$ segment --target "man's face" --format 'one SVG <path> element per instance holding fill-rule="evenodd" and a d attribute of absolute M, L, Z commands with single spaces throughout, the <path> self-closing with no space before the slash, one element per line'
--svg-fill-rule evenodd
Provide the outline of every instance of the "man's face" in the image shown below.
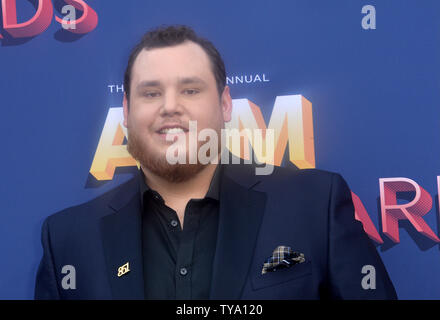
<path fill-rule="evenodd" d="M 129 105 L 124 95 L 124 124 L 128 130 L 128 151 L 148 170 L 171 181 L 184 181 L 204 167 L 200 164 L 192 165 L 169 165 L 166 159 L 167 148 L 173 143 L 165 139 L 167 133 L 186 138 L 186 148 L 188 152 L 188 138 L 189 120 L 197 121 L 197 132 L 207 127 L 217 131 L 220 142 L 220 131 L 224 126 L 224 122 L 230 121 L 232 104 L 228 86 L 219 97 L 217 87 L 209 57 L 198 44 L 188 41 L 176 46 L 141 51 L 132 67 Z M 203 143 L 199 141 L 198 148 Z"/>

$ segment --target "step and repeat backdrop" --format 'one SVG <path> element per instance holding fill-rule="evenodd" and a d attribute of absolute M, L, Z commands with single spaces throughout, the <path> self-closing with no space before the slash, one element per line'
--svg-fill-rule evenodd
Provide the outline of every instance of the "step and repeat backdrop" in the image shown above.
<path fill-rule="evenodd" d="M 440 225 L 439 221 L 440 153 L 440 2 L 435 0 L 357 0 L 189 1 L 17 0 L 2 0 L 0 10 L 0 103 L 2 116 L 1 133 L 0 232 L 0 299 L 32 299 L 36 273 L 42 253 L 40 235 L 42 222 L 47 216 L 60 210 L 92 199 L 130 179 L 138 168 L 126 151 L 125 129 L 122 125 L 123 74 L 130 49 L 148 29 L 165 24 L 187 24 L 214 43 L 224 58 L 234 106 L 232 127 L 270 128 L 278 132 L 275 165 L 322 169 L 342 173 L 350 186 L 356 211 L 355 215 L 379 252 L 401 299 L 440 299 Z"/>

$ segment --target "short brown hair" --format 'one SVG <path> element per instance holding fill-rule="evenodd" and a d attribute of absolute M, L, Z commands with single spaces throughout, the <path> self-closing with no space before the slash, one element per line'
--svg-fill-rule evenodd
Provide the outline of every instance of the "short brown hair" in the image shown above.
<path fill-rule="evenodd" d="M 224 63 L 218 51 L 215 47 L 209 40 L 199 37 L 192 28 L 184 25 L 172 25 L 170 26 L 161 26 L 145 33 L 141 40 L 131 51 L 124 76 L 124 88 L 128 101 L 130 93 L 130 89 L 131 73 L 134 62 L 141 51 L 145 49 L 147 50 L 157 48 L 161 48 L 173 46 L 183 43 L 185 41 L 191 41 L 201 46 L 208 56 L 210 60 L 214 77 L 215 77 L 219 96 L 221 95 L 226 84 L 226 73 Z"/>

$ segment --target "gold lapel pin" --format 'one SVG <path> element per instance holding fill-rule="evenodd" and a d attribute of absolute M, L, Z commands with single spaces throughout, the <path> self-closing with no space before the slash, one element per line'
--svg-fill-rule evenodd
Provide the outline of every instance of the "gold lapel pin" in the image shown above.
<path fill-rule="evenodd" d="M 120 277 L 125 274 L 129 272 L 130 271 L 129 266 L 129 262 L 127 262 L 127 263 L 123 265 L 118 268 L 118 277 Z"/>

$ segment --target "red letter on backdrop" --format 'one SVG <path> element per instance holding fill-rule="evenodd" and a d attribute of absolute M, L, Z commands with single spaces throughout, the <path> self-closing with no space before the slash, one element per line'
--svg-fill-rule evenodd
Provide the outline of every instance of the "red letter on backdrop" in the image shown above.
<path fill-rule="evenodd" d="M 52 5 L 51 0 L 38 0 L 38 8 L 36 14 L 29 20 L 25 22 L 19 24 L 17 23 L 16 0 L 2 0 L 3 20 L 3 24 L 4 30 L 8 32 L 12 37 L 16 38 L 20 38 L 31 37 L 39 34 L 45 31 L 50 24 L 53 16 L 53 9 Z"/>
<path fill-rule="evenodd" d="M 373 223 L 361 200 L 360 199 L 355 193 L 351 192 L 353 202 L 355 209 L 355 219 L 361 222 L 364 230 L 371 239 L 378 243 L 384 243 Z"/>
<path fill-rule="evenodd" d="M 432 199 L 428 192 L 411 179 L 403 178 L 383 178 L 379 180 L 380 188 L 381 210 L 383 231 L 393 242 L 398 243 L 399 239 L 398 220 L 407 219 L 413 224 L 417 231 L 423 234 L 436 242 L 440 242 L 440 240 L 425 222 L 422 217 L 432 209 Z M 411 202 L 404 204 L 397 204 L 396 192 L 415 192 L 415 197 Z"/>
<path fill-rule="evenodd" d="M 98 23 L 98 16 L 96 12 L 82 0 L 63 0 L 68 4 L 74 6 L 78 10 L 83 11 L 82 16 L 78 19 L 74 21 L 69 21 L 68 24 L 75 24 L 75 29 L 68 29 L 65 31 L 71 31 L 69 32 L 80 34 L 84 34 L 89 32 L 95 29 Z M 63 19 L 56 16 L 55 18 L 58 23 L 63 24 Z"/>

